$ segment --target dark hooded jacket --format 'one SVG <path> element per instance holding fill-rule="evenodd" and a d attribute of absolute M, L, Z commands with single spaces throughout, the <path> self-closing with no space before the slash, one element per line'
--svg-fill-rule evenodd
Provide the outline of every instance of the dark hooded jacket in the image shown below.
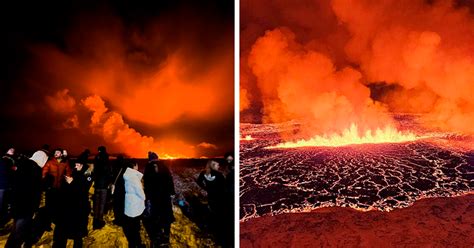
<path fill-rule="evenodd" d="M 14 158 L 8 155 L 4 155 L 0 160 L 0 189 L 6 189 L 10 188 L 13 174 L 13 169 L 11 168 L 15 165 L 15 161 Z"/>
<path fill-rule="evenodd" d="M 30 159 L 24 158 L 18 161 L 18 168 L 15 174 L 15 178 L 12 185 L 12 207 L 13 215 L 15 219 L 32 216 L 38 210 L 40 202 L 41 196 L 42 172 L 42 168 L 34 161 Z"/>
<path fill-rule="evenodd" d="M 207 191 L 208 195 L 208 199 L 209 205 L 213 211 L 222 211 L 225 201 L 226 181 L 222 173 L 211 169 L 211 175 L 215 179 L 211 181 L 205 178 L 205 171 L 201 172 L 197 180 L 197 184 L 202 188 Z"/>
<path fill-rule="evenodd" d="M 149 200 L 151 203 L 151 216 L 158 218 L 160 222 L 170 224 L 175 220 L 173 214 L 171 196 L 175 194 L 175 190 L 172 176 L 170 170 L 164 164 L 157 161 L 151 161 L 145 166 L 144 181 L 144 188 L 147 201 Z M 155 167 L 158 167 L 158 172 L 155 171 Z"/>
<path fill-rule="evenodd" d="M 87 170 L 87 166 L 85 164 L 80 172 L 74 169 L 72 174 L 73 180 L 69 185 L 65 180 L 62 181 L 62 185 L 60 191 L 61 198 L 60 205 L 60 213 L 58 213 L 57 228 L 62 228 L 67 237 L 72 239 L 86 236 L 88 232 L 87 228 L 88 224 L 88 217 L 90 212 L 89 191 L 91 185 L 89 176 L 84 174 Z"/>
<path fill-rule="evenodd" d="M 99 153 L 95 158 L 94 169 L 95 181 L 94 179 L 95 184 L 95 186 L 94 184 L 95 189 L 107 189 L 107 188 L 111 182 L 112 174 L 111 168 L 109 162 L 109 155 L 105 152 L 99 152 Z"/>

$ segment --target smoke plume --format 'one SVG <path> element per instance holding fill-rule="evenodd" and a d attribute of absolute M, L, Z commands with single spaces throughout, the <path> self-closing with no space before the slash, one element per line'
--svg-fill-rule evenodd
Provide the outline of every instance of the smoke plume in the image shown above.
<path fill-rule="evenodd" d="M 46 143 L 67 148 L 75 155 L 85 149 L 105 145 L 111 153 L 121 153 L 136 157 L 145 157 L 150 149 L 162 156 L 185 157 L 220 156 L 233 147 L 233 9 L 230 1 L 210 1 L 205 3 L 156 1 L 152 3 L 118 3 L 60 4 L 54 8 L 46 3 L 38 4 L 37 9 L 30 13 L 20 6 L 7 6 L 12 25 L 5 28 L 7 44 L 1 47 L 6 52 L 1 61 L 8 65 L 14 65 L 7 75 L 0 78 L 2 90 L 2 110 L 0 117 L 13 123 L 0 134 L 5 143 L 28 149 Z M 25 13 L 38 22 L 32 23 L 23 21 Z M 23 123 L 34 122 L 34 127 L 27 129 Z M 211 148 L 199 144 L 215 144 Z M 9 106 L 15 106 L 14 112 Z"/>
<path fill-rule="evenodd" d="M 472 12 L 474 4 L 468 1 L 439 1 L 409 0 L 369 1 L 334 0 L 329 2 L 323 1 L 298 1 L 290 3 L 282 1 L 268 1 L 264 4 L 245 0 L 242 4 L 242 55 L 241 59 L 242 87 L 253 94 L 246 96 L 242 107 L 243 119 L 253 119 L 250 115 L 261 115 L 262 122 L 277 122 L 304 118 L 315 124 L 308 128 L 314 134 L 346 128 L 356 122 L 361 129 L 380 127 L 393 124 L 389 113 L 407 112 L 422 114 L 422 124 L 431 129 L 467 133 L 474 133 L 470 123 L 474 123 L 474 57 L 474 18 Z M 273 13 L 273 17 L 262 21 Z M 372 89 L 378 87 L 377 93 Z"/>

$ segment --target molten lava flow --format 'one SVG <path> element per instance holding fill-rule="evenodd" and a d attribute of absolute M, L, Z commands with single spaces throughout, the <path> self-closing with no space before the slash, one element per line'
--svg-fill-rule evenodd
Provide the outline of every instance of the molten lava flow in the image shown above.
<path fill-rule="evenodd" d="M 240 141 L 241 140 L 250 141 L 255 139 L 250 135 L 246 135 L 245 137 L 241 137 Z"/>
<path fill-rule="evenodd" d="M 303 139 L 298 141 L 282 143 L 268 148 L 289 148 L 302 147 L 317 146 L 334 147 L 351 145 L 356 144 L 364 144 L 387 143 L 397 143 L 413 141 L 422 138 L 410 132 L 403 133 L 391 126 L 387 126 L 383 129 L 377 129 L 374 131 L 370 130 L 366 131 L 364 135 L 360 133 L 356 124 L 352 124 L 350 128 L 344 130 L 342 134 L 336 134 L 329 136 L 326 135 L 322 136 L 316 136 L 308 140 Z"/>

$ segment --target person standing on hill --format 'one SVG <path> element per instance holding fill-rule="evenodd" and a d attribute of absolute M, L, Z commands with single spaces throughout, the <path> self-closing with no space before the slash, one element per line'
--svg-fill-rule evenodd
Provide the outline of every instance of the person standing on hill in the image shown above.
<path fill-rule="evenodd" d="M 63 150 L 58 148 L 54 152 L 54 158 L 49 160 L 46 164 L 43 169 L 42 174 L 43 179 L 47 179 L 49 176 L 50 184 L 50 190 L 51 198 L 50 203 L 53 204 L 57 199 L 56 195 L 56 191 L 60 189 L 61 183 L 65 176 L 72 176 L 72 170 L 66 162 L 63 154 Z"/>
<path fill-rule="evenodd" d="M 9 236 L 5 247 L 10 248 L 20 248 L 25 243 L 25 247 L 30 247 L 33 245 L 32 236 L 32 221 L 34 213 L 38 210 L 41 198 L 41 188 L 42 170 L 48 159 L 47 155 L 44 151 L 40 150 L 35 152 L 31 158 L 18 161 L 18 168 L 15 174 L 15 179 L 12 185 L 12 211 L 14 220 L 13 229 Z"/>
<path fill-rule="evenodd" d="M 233 154 L 229 152 L 224 155 L 227 174 L 226 175 L 226 187 L 225 220 L 225 242 L 224 247 L 233 247 L 234 227 L 234 195 L 235 197 L 234 184 L 235 180 L 234 179 L 235 174 L 234 169 L 234 159 Z"/>
<path fill-rule="evenodd" d="M 141 216 L 145 209 L 145 193 L 141 181 L 143 174 L 138 171 L 138 164 L 129 164 L 123 176 L 125 184 L 125 204 L 124 209 L 125 219 L 123 227 L 124 233 L 128 241 L 130 248 L 144 247 L 141 242 L 140 229 L 141 226 L 140 223 Z"/>
<path fill-rule="evenodd" d="M 59 192 L 61 184 L 64 179 L 64 176 L 71 176 L 72 171 L 68 163 L 65 162 L 63 156 L 63 150 L 59 148 L 54 150 L 54 157 L 47 162 L 42 171 L 42 178 L 46 185 L 46 204 L 44 210 L 39 214 L 35 217 L 33 239 L 35 243 L 41 238 L 44 232 L 51 229 L 51 224 L 56 221 L 58 210 L 58 205 L 61 200 Z"/>
<path fill-rule="evenodd" d="M 89 157 L 91 153 L 89 149 L 86 149 L 78 156 L 77 161 L 78 162 L 82 164 L 83 164 L 84 167 L 87 167 L 87 165 L 89 162 Z"/>
<path fill-rule="evenodd" d="M 75 160 L 72 164 L 74 167 L 72 177 L 65 176 L 62 182 L 60 193 L 62 200 L 58 212 L 58 217 L 54 231 L 53 243 L 53 247 L 61 248 L 65 248 L 67 243 L 67 239 L 74 239 L 74 248 L 81 248 L 83 245 L 83 237 L 87 236 L 88 232 L 88 218 L 90 211 L 89 196 L 88 194 L 90 186 L 87 174 L 86 176 L 87 167 Z"/>
<path fill-rule="evenodd" d="M 164 164 L 159 162 L 157 153 L 149 152 L 148 155 L 149 161 L 145 167 L 144 180 L 144 188 L 146 196 L 146 202 L 149 207 L 148 212 L 149 210 L 148 216 L 144 220 L 145 227 L 152 243 L 152 247 L 157 247 L 161 245 L 169 245 L 170 241 L 170 233 L 171 225 L 175 219 L 173 213 L 171 198 L 175 193 L 174 182 L 169 168 Z"/>
<path fill-rule="evenodd" d="M 225 244 L 225 225 L 224 227 L 226 201 L 225 190 L 226 183 L 225 178 L 221 172 L 219 172 L 219 163 L 213 160 L 209 160 L 204 171 L 201 172 L 197 180 L 197 184 L 207 192 L 208 198 L 208 204 L 211 216 L 211 226 L 217 237 L 220 244 Z"/>
<path fill-rule="evenodd" d="M 103 218 L 105 210 L 105 206 L 107 202 L 107 190 L 109 186 L 111 179 L 111 169 L 109 163 L 109 156 L 104 146 L 100 146 L 98 149 L 98 153 L 94 161 L 94 173 L 95 177 L 94 184 L 94 204 L 93 208 L 94 214 L 93 229 L 100 229 L 105 226 L 105 222 Z"/>
<path fill-rule="evenodd" d="M 114 169 L 113 167 L 113 175 L 114 180 L 112 186 L 113 205 L 114 213 L 114 224 L 120 226 L 124 225 L 124 210 L 125 192 L 125 188 L 123 176 L 127 167 L 126 161 L 122 155 L 121 155 L 116 158 Z"/>

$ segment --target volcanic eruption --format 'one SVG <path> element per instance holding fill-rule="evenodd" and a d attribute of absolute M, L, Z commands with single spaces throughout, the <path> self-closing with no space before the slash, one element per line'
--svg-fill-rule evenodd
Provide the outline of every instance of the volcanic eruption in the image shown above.
<path fill-rule="evenodd" d="M 474 123 L 474 102 L 471 96 L 474 92 L 474 60 L 471 55 L 474 50 L 474 21 L 470 7 L 454 1 L 384 1 L 380 2 L 335 0 L 328 3 L 321 1 L 315 3 L 302 1 L 288 9 L 285 3 L 276 1 L 271 5 L 281 12 L 266 22 L 259 22 L 271 15 L 265 7 L 258 4 L 244 3 L 242 33 L 242 93 L 242 120 L 259 120 L 264 123 L 271 123 L 297 120 L 305 123 L 298 132 L 308 142 L 322 136 L 328 137 L 343 136 L 356 126 L 357 140 L 367 139 L 366 133 L 377 133 L 381 130 L 390 132 L 379 136 L 393 137 L 393 141 L 404 140 L 403 134 L 397 135 L 402 128 L 393 117 L 393 113 L 405 113 L 422 114 L 419 123 L 423 128 L 431 130 L 472 134 L 473 130 L 468 123 Z M 286 141 L 294 141 L 294 135 L 281 137 Z M 247 11 L 244 6 L 252 6 L 255 11 Z M 383 138 L 379 142 L 390 142 L 390 139 Z M 372 139 L 370 143 L 379 141 Z"/>
<path fill-rule="evenodd" d="M 474 90 L 474 5 L 468 1 L 426 1 L 422 0 L 354 1 L 347 0 L 303 1 L 243 1 L 241 13 L 241 107 L 241 137 L 252 137 L 240 141 L 241 175 L 240 185 L 241 221 L 259 224 L 260 217 L 272 216 L 276 221 L 279 215 L 298 212 L 309 212 L 322 207 L 346 207 L 366 211 L 372 210 L 389 211 L 412 206 L 416 201 L 424 198 L 461 196 L 472 193 L 474 186 L 474 161 L 472 156 L 474 148 L 474 101 L 472 97 Z M 246 233 L 259 232 L 272 228 L 262 227 Z"/>
<path fill-rule="evenodd" d="M 4 13 L 14 25 L 4 28 L 6 32 L 3 49 L 7 55 L 1 59 L 7 70 L 2 77 L 2 122 L 8 126 L 1 131 L 3 143 L 23 149 L 32 149 L 45 143 L 68 148 L 72 154 L 78 154 L 85 149 L 105 145 L 112 154 L 122 153 L 132 157 L 145 157 L 148 151 L 153 150 L 163 158 L 215 157 L 220 156 L 232 148 L 233 104 L 233 30 L 232 8 L 229 3 L 156 3 L 143 4 L 119 3 L 114 4 L 96 3 L 87 4 L 63 3 L 54 7 L 38 4 L 25 9 L 21 6 L 8 6 L 9 13 Z M 33 23 L 21 17 L 26 16 L 39 21 Z M 33 11 L 34 7 L 42 11 Z"/>

